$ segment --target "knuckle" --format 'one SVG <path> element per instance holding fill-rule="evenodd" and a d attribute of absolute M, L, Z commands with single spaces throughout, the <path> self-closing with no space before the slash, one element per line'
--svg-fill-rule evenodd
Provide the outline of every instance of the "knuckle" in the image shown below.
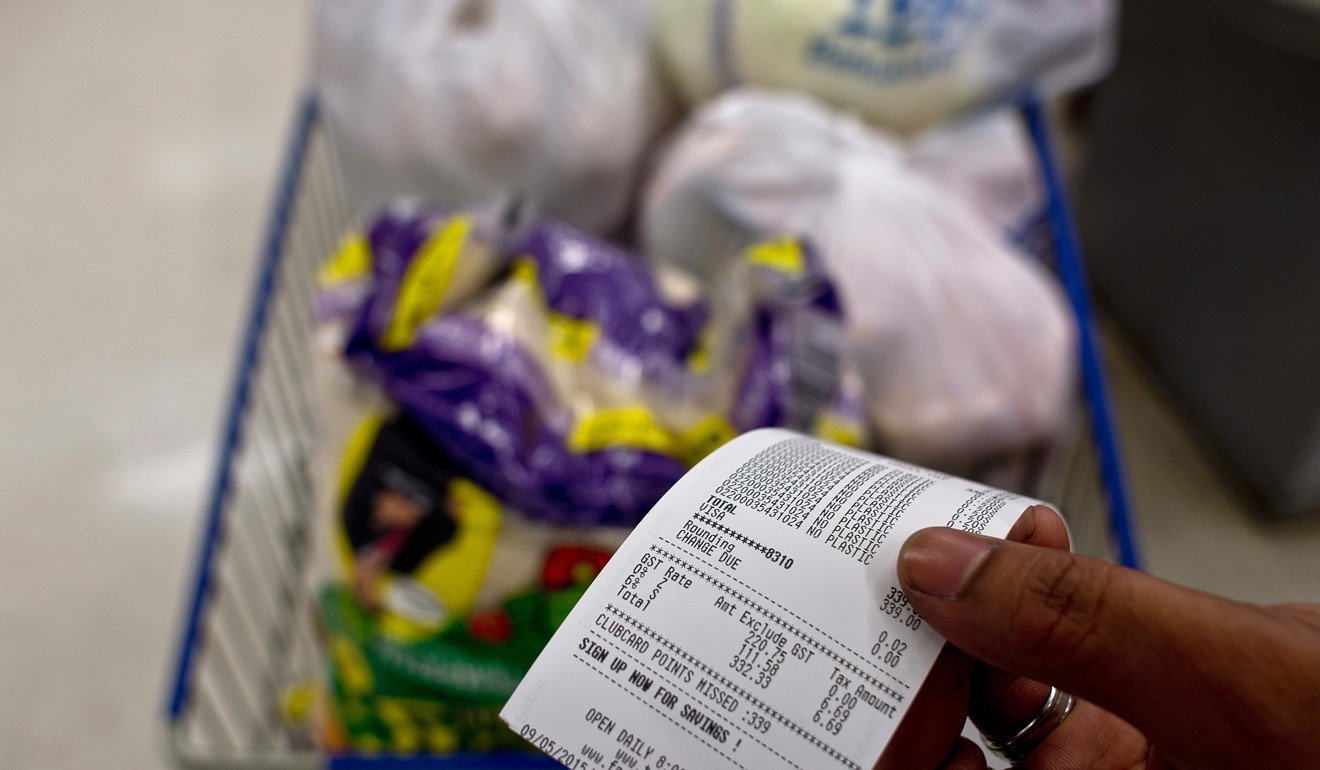
<path fill-rule="evenodd" d="M 1018 610 L 1015 614 L 1017 636 L 1025 644 L 1025 652 L 1032 660 L 1044 662 L 1066 660 L 1073 670 L 1089 668 L 1105 650 L 1100 638 L 1106 604 L 1111 590 L 1112 574 L 1109 570 L 1088 569 L 1084 563 L 1075 558 L 1059 559 L 1040 559 L 1023 582 Z"/>

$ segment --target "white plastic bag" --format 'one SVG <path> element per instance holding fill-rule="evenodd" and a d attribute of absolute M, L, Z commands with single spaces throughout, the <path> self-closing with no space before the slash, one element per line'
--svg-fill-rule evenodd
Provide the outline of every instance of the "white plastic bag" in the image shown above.
<path fill-rule="evenodd" d="M 1039 170 L 1025 127 L 1014 109 L 1005 108 L 928 130 L 913 137 L 909 144 L 909 160 L 912 166 L 944 188 L 958 192 L 965 201 L 1010 240 L 1020 242 L 1028 239 L 1045 214 L 1046 200 Z"/>
<path fill-rule="evenodd" d="M 786 0 L 661 0 L 661 39 L 668 66 L 687 97 L 695 103 L 741 83 L 805 91 L 835 105 L 854 110 L 878 125 L 908 131 L 928 126 L 971 107 L 1033 89 L 1051 95 L 1083 85 L 1104 74 L 1112 57 L 1115 3 L 1111 0 Z"/>
<path fill-rule="evenodd" d="M 318 93 L 342 157 L 350 206 L 362 216 L 403 195 L 455 205 L 478 203 L 503 194 L 524 194 L 538 208 L 593 232 L 608 233 L 618 226 L 628 207 L 643 154 L 667 112 L 649 49 L 652 15 L 651 0 L 317 0 L 314 74 Z"/>
<path fill-rule="evenodd" d="M 800 233 L 813 241 L 841 294 L 846 326 L 846 350 L 861 371 L 868 414 L 881 450 L 914 461 L 948 467 L 982 460 L 1050 438 L 1061 425 L 1074 380 L 1074 322 L 1057 287 L 1042 267 L 1009 247 L 954 191 L 944 189 L 907 164 L 905 147 L 804 97 L 746 90 L 730 93 L 697 114 L 669 148 L 646 192 L 642 224 L 646 254 L 711 278 L 748 239 Z"/>

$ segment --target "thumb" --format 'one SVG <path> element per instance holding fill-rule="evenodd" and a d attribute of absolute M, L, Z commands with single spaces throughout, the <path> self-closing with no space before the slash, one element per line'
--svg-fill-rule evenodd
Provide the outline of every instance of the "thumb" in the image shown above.
<path fill-rule="evenodd" d="M 1158 744 L 1179 745 L 1216 730 L 1244 732 L 1243 707 L 1256 700 L 1243 684 L 1259 681 L 1257 667 L 1278 664 L 1259 652 L 1272 617 L 1257 607 L 1237 604 L 1095 560 L 1061 551 L 999 541 L 943 527 L 915 532 L 904 545 L 899 558 L 899 580 L 910 602 L 925 621 L 960 649 L 999 668 L 1057 686 L 1126 719 Z"/>

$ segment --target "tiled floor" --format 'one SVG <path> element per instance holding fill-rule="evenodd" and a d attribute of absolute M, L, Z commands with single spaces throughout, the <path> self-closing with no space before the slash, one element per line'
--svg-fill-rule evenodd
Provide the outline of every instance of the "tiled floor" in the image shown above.
<path fill-rule="evenodd" d="M 8 266 L 0 296 L 5 364 L 0 374 L 0 738 L 0 766 L 30 768 L 144 768 L 160 766 L 161 695 L 216 428 L 254 253 L 282 138 L 304 67 L 303 2 L 232 0 L 82 2 L 0 3 L 0 253 Z M 1252 516 L 1248 504 L 1219 474 L 1146 376 L 1116 348 L 1113 376 L 1149 565 L 1156 574 L 1249 600 L 1320 599 L 1320 521 L 1275 527 Z"/>

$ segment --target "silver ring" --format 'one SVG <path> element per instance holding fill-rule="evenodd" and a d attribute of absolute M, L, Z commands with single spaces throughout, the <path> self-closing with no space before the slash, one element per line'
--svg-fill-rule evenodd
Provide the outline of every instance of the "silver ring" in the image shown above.
<path fill-rule="evenodd" d="M 1048 737 L 1070 714 L 1076 701 L 1072 695 L 1052 686 L 1045 701 L 1031 719 L 1013 735 L 1005 740 L 983 734 L 987 747 L 1000 756 L 1016 764 L 1024 759 Z"/>

